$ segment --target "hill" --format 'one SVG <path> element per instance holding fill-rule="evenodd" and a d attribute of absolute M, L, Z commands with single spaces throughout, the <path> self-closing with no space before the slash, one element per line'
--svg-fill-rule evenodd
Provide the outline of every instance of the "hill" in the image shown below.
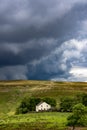
<path fill-rule="evenodd" d="M 45 81 L 41 81 L 25 80 L 16 80 L 14 81 L 0 81 L 0 114 L 12 114 L 14 113 L 16 108 L 20 103 L 21 99 L 26 96 L 43 97 L 53 97 L 57 100 L 57 104 L 58 106 L 59 102 L 60 97 L 65 96 L 73 96 L 78 93 L 86 92 L 87 90 L 87 83 L 81 82 L 61 82 Z"/>

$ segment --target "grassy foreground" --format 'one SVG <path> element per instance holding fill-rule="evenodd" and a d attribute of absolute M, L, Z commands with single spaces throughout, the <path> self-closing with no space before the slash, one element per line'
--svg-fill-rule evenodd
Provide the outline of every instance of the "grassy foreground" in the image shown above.
<path fill-rule="evenodd" d="M 57 130 L 61 130 L 66 128 L 67 119 L 66 121 L 66 119 L 69 114 L 67 113 L 50 112 L 46 112 L 44 113 L 32 113 L 23 115 L 19 115 L 7 116 L 6 115 L 2 117 L 0 117 L 0 130 L 3 130 L 1 129 L 6 130 L 55 130 L 53 129 Z"/>

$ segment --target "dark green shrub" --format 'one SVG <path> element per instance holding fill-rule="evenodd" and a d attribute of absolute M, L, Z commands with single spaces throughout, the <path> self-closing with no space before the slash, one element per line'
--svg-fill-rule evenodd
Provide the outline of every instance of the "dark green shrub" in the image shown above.
<path fill-rule="evenodd" d="M 60 111 L 65 112 L 71 112 L 73 107 L 76 103 L 75 99 L 71 97 L 64 97 L 60 99 Z"/>
<path fill-rule="evenodd" d="M 57 106 L 56 105 L 56 100 L 54 98 L 46 97 L 47 98 L 43 98 L 42 100 L 49 104 L 53 107 Z"/>
<path fill-rule="evenodd" d="M 87 93 L 81 93 L 76 95 L 76 99 L 77 103 L 81 103 L 86 106 L 87 106 Z"/>
<path fill-rule="evenodd" d="M 35 111 L 36 104 L 37 105 L 41 100 L 42 99 L 33 97 L 29 98 L 31 97 L 28 97 L 24 98 L 19 106 L 16 110 L 16 114 L 23 114 L 27 113 L 31 111 Z"/>

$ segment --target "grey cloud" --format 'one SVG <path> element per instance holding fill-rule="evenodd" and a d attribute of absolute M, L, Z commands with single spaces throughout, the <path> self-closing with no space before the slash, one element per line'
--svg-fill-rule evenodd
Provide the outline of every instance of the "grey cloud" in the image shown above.
<path fill-rule="evenodd" d="M 2 48 L 0 54 L 0 61 L 1 61 L 0 65 L 3 66 L 8 65 L 27 64 L 27 63 L 32 61 L 36 59 L 36 60 L 39 59 L 44 56 L 49 55 L 53 50 L 54 52 L 55 48 L 60 46 L 64 40 L 67 40 L 73 37 L 75 37 L 77 36 L 76 32 L 77 33 L 78 28 L 77 24 L 79 20 L 82 15 L 80 17 L 79 13 L 83 11 L 80 10 L 82 6 L 82 10 L 84 11 L 86 7 L 86 4 L 84 9 L 83 6 L 79 5 L 81 6 L 77 9 L 76 7 L 66 14 L 65 17 L 62 18 L 58 20 L 53 22 L 54 23 L 49 24 L 44 27 L 38 29 L 30 27 L 31 28 L 30 30 L 27 26 L 26 28 L 18 26 L 20 27 L 16 28 L 16 26 L 13 32 L 11 31 L 4 34 L 3 31 L 1 32 L 0 39 L 0 48 Z M 74 14 L 74 18 L 73 16 Z M 78 18 L 77 16 L 78 14 Z M 13 25 L 12 27 L 14 27 Z"/>
<path fill-rule="evenodd" d="M 11 80 L 16 79 L 27 79 L 27 75 L 26 77 L 27 73 L 27 67 L 25 66 L 19 65 L 21 66 L 12 66 L 14 67 L 10 66 L 6 67 L 1 67 L 0 70 L 0 80 L 6 80 L 9 79 L 7 80 L 11 79 L 9 80 L 13 79 Z"/>
<path fill-rule="evenodd" d="M 9 44 L 7 43 L 1 44 L 1 48 L 2 48 L 0 52 L 0 62 L 1 60 L 0 65 L 3 66 L 15 65 L 28 64 L 26 63 L 31 62 L 36 59 L 37 60 L 38 60 L 44 56 L 49 55 L 50 53 L 53 49 L 54 48 L 56 47 L 58 42 L 57 39 L 40 39 L 38 40 L 33 40 L 28 42 L 24 44 L 15 44 L 17 43 Z"/>
<path fill-rule="evenodd" d="M 28 67 L 29 71 L 29 76 L 32 80 L 33 78 L 40 79 L 44 79 L 42 78 L 46 79 L 57 80 L 62 80 L 80 81 L 80 78 L 82 82 L 83 81 L 83 77 L 76 77 L 76 80 L 75 79 L 75 77 L 70 74 L 70 70 L 75 66 L 77 65 L 81 67 L 81 66 L 85 66 L 86 61 L 85 59 L 87 54 L 84 54 L 84 48 L 86 48 L 87 44 L 86 45 L 87 40 L 86 39 L 81 41 L 75 39 L 71 39 L 71 40 L 65 42 L 59 47 L 61 48 L 58 48 L 48 56 L 42 59 L 38 62 L 35 61 L 35 62 L 31 64 L 30 63 Z M 83 64 L 80 64 L 81 63 Z M 86 65 L 87 67 L 87 64 Z"/>
<path fill-rule="evenodd" d="M 14 1 L 8 0 L 9 1 L 3 0 L 5 1 L 1 1 L 1 8 L 0 19 L 1 17 L 0 24 L 0 29 L 1 27 L 0 35 L 0 39 L 1 43 L 4 42 L 16 42 L 25 43 L 23 42 L 30 40 L 28 39 L 46 37 L 61 37 L 62 35 L 66 35 L 66 31 L 64 30 L 67 30 L 67 32 L 70 32 L 71 28 L 73 28 L 72 26 L 76 24 L 77 15 L 80 17 L 79 12 L 74 11 L 73 8 L 80 2 L 81 4 L 85 2 L 86 4 L 86 1 L 74 0 L 73 2 L 70 0 L 66 2 L 67 1 L 61 0 L 63 1 L 57 0 L 52 0 L 41 2 L 40 0 L 34 1 L 36 0 L 32 0 L 28 1 L 29 0 L 22 1 L 18 0 L 20 1 L 12 0 Z M 74 14 L 70 13 L 73 12 Z M 80 9 L 81 11 L 81 6 Z M 76 15 L 77 12 L 78 14 Z M 69 20 L 70 18 L 70 22 Z M 6 4 L 3 4 L 4 3 Z"/>
<path fill-rule="evenodd" d="M 69 70 L 71 67 L 71 63 L 74 64 L 80 64 L 80 60 L 81 56 L 77 50 L 73 50 L 73 48 L 68 48 L 64 45 L 65 41 L 70 41 L 68 40 L 73 38 L 78 40 L 79 36 L 79 31 L 81 31 L 82 21 L 85 21 L 87 18 L 86 13 L 87 15 L 87 1 L 85 0 L 66 0 L 68 1 L 62 0 L 43 0 L 45 1 L 37 0 L 38 1 L 32 0 L 1 0 L 0 3 L 0 71 L 2 75 L 3 79 L 4 79 L 4 77 L 7 73 L 6 69 L 5 70 L 2 68 L 9 67 L 8 72 L 9 72 L 13 79 L 18 77 L 18 76 L 12 76 L 16 75 L 16 71 L 12 74 L 12 69 L 16 70 L 16 66 L 28 66 L 28 70 L 27 70 L 29 74 L 24 73 L 26 72 L 21 73 L 19 67 L 17 67 L 19 71 L 18 71 L 20 75 L 19 76 L 20 77 L 29 78 L 34 79 L 50 79 L 59 76 L 62 80 L 64 76 L 66 79 L 69 75 Z M 11 76 L 6 76 L 5 79 L 6 78 L 11 77 Z M 87 54 L 84 52 L 82 56 Z M 82 59 L 86 61 L 86 57 Z M 54 54 L 55 50 L 59 51 L 55 53 Z M 74 53 L 74 55 L 73 56 L 70 52 Z M 63 49 L 61 51 L 61 45 Z M 4 72 L 4 76 L 2 73 Z M 78 63 L 77 61 L 78 58 Z M 11 73 L 10 71 L 11 68 Z"/>

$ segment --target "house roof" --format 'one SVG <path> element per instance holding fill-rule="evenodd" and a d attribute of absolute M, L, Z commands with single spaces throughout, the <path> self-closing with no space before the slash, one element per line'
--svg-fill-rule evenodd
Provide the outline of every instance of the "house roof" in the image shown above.
<path fill-rule="evenodd" d="M 43 103 L 49 104 L 43 101 L 42 101 L 35 106 L 37 106 L 41 105 Z"/>

